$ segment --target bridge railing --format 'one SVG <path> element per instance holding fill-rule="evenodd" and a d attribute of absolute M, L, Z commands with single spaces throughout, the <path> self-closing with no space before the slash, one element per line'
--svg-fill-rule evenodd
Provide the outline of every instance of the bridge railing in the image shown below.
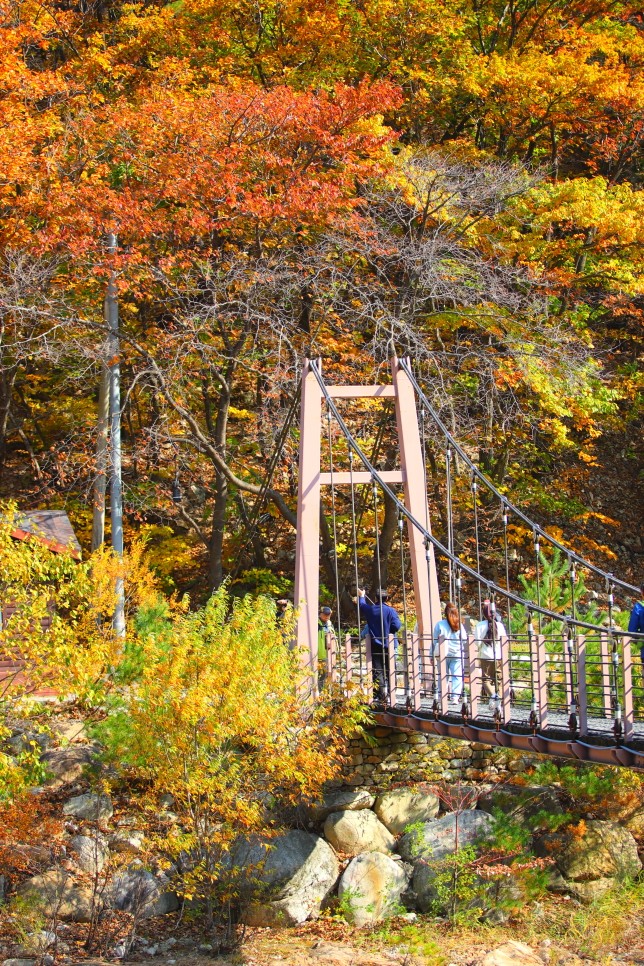
<path fill-rule="evenodd" d="M 607 632 L 572 635 L 568 633 L 540 635 L 529 632 L 504 636 L 497 643 L 497 660 L 485 661 L 480 658 L 480 642 L 470 634 L 463 642 L 460 656 L 448 653 L 448 642 L 409 632 L 390 638 L 387 649 L 372 641 L 370 635 L 347 633 L 338 641 L 334 635 L 327 635 L 327 654 L 322 683 L 341 688 L 345 693 L 360 693 L 364 699 L 409 714 L 424 714 L 438 718 L 457 715 L 464 721 L 489 720 L 496 728 L 515 728 L 536 733 L 549 729 L 568 733 L 573 737 L 605 737 L 627 742 L 632 739 L 636 726 L 644 724 L 644 682 L 639 660 L 633 663 L 630 637 L 617 638 Z"/>

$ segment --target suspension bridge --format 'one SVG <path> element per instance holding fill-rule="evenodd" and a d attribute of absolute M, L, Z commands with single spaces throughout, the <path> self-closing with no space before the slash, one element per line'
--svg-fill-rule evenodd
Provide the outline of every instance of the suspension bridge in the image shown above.
<path fill-rule="evenodd" d="M 629 634 L 624 624 L 641 590 L 583 558 L 533 521 L 488 479 L 446 427 L 417 380 L 409 359 L 391 360 L 391 382 L 381 385 L 326 385 L 320 360 L 308 360 L 302 380 L 295 588 L 294 602 L 298 613 L 297 636 L 311 689 L 329 685 L 350 693 L 361 692 L 371 704 L 374 678 L 380 678 L 373 709 L 378 724 L 566 758 L 644 769 L 644 680 L 640 655 L 644 634 Z M 364 625 L 357 588 L 383 586 L 396 584 L 393 600 L 402 625 L 396 635 L 374 635 Z M 394 424 L 389 411 L 394 407 L 399 467 L 391 468 L 391 446 L 383 468 L 382 447 L 370 445 L 349 409 L 358 400 L 373 413 L 378 404 L 387 407 L 384 423 Z M 319 663 L 319 603 L 332 604 L 334 632 L 324 634 L 326 659 Z M 434 631 L 449 600 L 458 613 L 456 666 L 453 635 Z M 485 629 L 492 660 L 481 660 L 481 626 Z M 321 537 L 325 559 L 323 595 L 321 600 Z M 366 544 L 373 555 L 367 578 Z M 454 666 L 461 683 L 455 687 Z"/>

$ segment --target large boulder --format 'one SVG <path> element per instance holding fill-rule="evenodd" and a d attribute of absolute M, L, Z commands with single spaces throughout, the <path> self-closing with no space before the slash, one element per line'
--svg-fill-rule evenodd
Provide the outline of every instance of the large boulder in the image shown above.
<path fill-rule="evenodd" d="M 554 864 L 550 887 L 553 891 L 569 893 L 580 901 L 589 902 L 610 890 L 615 883 L 634 876 L 641 870 L 642 864 L 638 856 L 637 844 L 631 833 L 625 828 L 615 823 L 598 820 L 589 820 L 584 823 L 581 830 L 559 832 L 544 836 L 536 842 L 535 850 L 538 855 L 553 858 Z"/>
<path fill-rule="evenodd" d="M 383 793 L 376 799 L 374 810 L 377 817 L 393 835 L 398 835 L 404 832 L 411 825 L 432 820 L 438 815 L 440 804 L 439 798 L 431 792 L 407 787 L 401 787 Z"/>
<path fill-rule="evenodd" d="M 543 966 L 543 961 L 537 953 L 532 950 L 532 948 L 523 943 L 515 941 L 510 941 L 490 952 L 482 959 L 481 966 Z"/>
<path fill-rule="evenodd" d="M 79 868 L 93 877 L 97 876 L 102 870 L 109 854 L 106 840 L 102 836 L 76 835 L 71 838 L 70 843 L 71 848 L 75 854 L 76 862 Z"/>
<path fill-rule="evenodd" d="M 334 851 L 320 836 L 299 830 L 292 830 L 262 846 L 262 861 L 254 873 L 257 884 L 266 891 L 268 897 L 251 905 L 244 917 L 247 924 L 258 926 L 296 925 L 319 915 L 322 903 L 334 888 L 339 874 L 339 863 Z"/>
<path fill-rule="evenodd" d="M 440 860 L 466 845 L 470 845 L 490 834 L 495 824 L 493 817 L 484 811 L 474 809 L 458 813 L 448 813 L 438 819 L 423 823 L 403 836 L 398 844 L 398 850 L 405 861 L 415 863 L 421 860 Z"/>
<path fill-rule="evenodd" d="M 401 896 L 407 887 L 409 877 L 402 863 L 379 851 L 362 852 L 350 862 L 340 880 L 338 894 L 340 901 L 346 908 L 347 915 L 359 927 L 399 913 L 401 908 Z"/>
<path fill-rule="evenodd" d="M 123 853 L 131 852 L 134 853 L 141 851 L 145 838 L 145 834 L 140 829 L 123 827 L 119 829 L 109 837 L 109 849 L 114 852 Z"/>
<path fill-rule="evenodd" d="M 130 868 L 122 871 L 113 877 L 106 891 L 106 903 L 112 908 L 130 913 L 141 919 L 145 919 L 166 914 L 177 910 L 180 904 L 177 895 L 169 889 L 167 879 L 142 868 Z"/>
<path fill-rule="evenodd" d="M 75 922 L 88 922 L 92 920 L 93 904 L 93 895 L 90 887 L 75 882 L 69 873 L 60 869 L 55 869 L 27 880 L 20 886 L 20 893 L 24 896 L 49 919 L 59 919 Z"/>
<path fill-rule="evenodd" d="M 624 824 L 628 831 L 632 834 L 634 838 L 640 845 L 644 844 L 644 808 L 638 810 L 631 815 Z"/>
<path fill-rule="evenodd" d="M 365 789 L 348 789 L 340 788 L 327 791 L 321 801 L 313 803 L 307 807 L 307 815 L 314 823 L 322 822 L 332 813 L 337 811 L 370 809 L 374 803 L 374 796 Z"/>
<path fill-rule="evenodd" d="M 61 784 L 72 783 L 82 777 L 84 770 L 94 762 L 96 758 L 94 748 L 86 745 L 78 745 L 46 751 L 41 759 L 53 781 Z"/>
<path fill-rule="evenodd" d="M 84 721 L 77 719 L 69 719 L 60 718 L 56 719 L 52 719 L 49 726 L 51 731 L 56 737 L 61 744 L 83 743 L 87 743 L 87 736 Z"/>
<path fill-rule="evenodd" d="M 332 813 L 327 817 L 324 827 L 324 835 L 336 851 L 351 855 L 374 851 L 386 853 L 392 851 L 395 845 L 395 838 L 371 810 L 361 810 L 359 811 L 343 811 Z"/>
<path fill-rule="evenodd" d="M 64 804 L 63 809 L 64 814 L 78 819 L 100 823 L 109 820 L 113 814 L 113 808 L 111 800 L 107 795 L 89 793 L 73 797 Z"/>

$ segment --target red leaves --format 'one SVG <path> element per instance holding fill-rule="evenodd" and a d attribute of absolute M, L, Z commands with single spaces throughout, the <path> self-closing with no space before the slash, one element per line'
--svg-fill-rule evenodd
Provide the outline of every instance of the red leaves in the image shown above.
<path fill-rule="evenodd" d="M 179 262 L 196 254 L 202 258 L 217 250 L 279 244 L 288 236 L 324 226 L 355 205 L 355 180 L 369 178 L 381 163 L 383 146 L 393 135 L 379 123 L 379 113 L 399 104 L 400 94 L 389 82 L 363 83 L 354 88 L 341 85 L 333 92 L 296 92 L 284 86 L 268 92 L 249 83 L 237 89 L 216 86 L 199 93 L 151 89 L 135 103 L 120 101 L 92 117 L 82 116 L 52 148 L 60 180 L 51 180 L 35 198 L 32 193 L 27 202 L 43 223 L 37 235 L 43 248 L 63 246 L 78 254 L 95 248 L 106 229 L 117 230 L 131 267 L 152 257 Z M 69 140 L 82 155 L 82 164 L 70 165 Z"/>

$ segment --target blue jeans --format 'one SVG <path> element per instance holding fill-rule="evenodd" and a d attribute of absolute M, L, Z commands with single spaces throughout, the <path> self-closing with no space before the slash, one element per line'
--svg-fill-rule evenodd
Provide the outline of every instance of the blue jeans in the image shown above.
<path fill-rule="evenodd" d="M 447 657 L 446 660 L 448 691 L 451 695 L 452 699 L 461 699 L 463 690 L 463 665 L 460 657 Z"/>

